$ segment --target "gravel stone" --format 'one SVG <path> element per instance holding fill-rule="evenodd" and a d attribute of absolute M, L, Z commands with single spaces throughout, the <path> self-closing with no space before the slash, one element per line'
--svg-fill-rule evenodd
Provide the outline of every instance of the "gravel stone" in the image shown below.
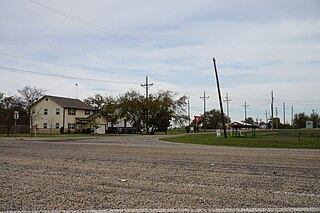
<path fill-rule="evenodd" d="M 14 140 L 0 137 L 0 211 L 64 210 L 134 209 L 184 209 L 269 208 L 291 208 L 320 207 L 320 150 L 274 149 L 263 149 L 222 147 L 169 143 L 157 140 L 159 136 L 132 136 L 85 138 L 55 138 Z"/>

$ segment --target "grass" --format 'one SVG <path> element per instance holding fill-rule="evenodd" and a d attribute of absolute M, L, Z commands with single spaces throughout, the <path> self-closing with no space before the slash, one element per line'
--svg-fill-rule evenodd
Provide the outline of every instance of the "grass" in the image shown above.
<path fill-rule="evenodd" d="M 214 133 L 210 134 L 191 134 L 187 135 L 160 139 L 165 141 L 181 143 L 198 144 L 204 145 L 223 146 L 243 147 L 264 148 L 282 148 L 305 149 L 320 149 L 320 130 L 283 130 L 281 131 L 256 131 L 256 137 L 252 138 L 248 131 L 248 137 L 232 137 L 228 135 L 228 138 L 220 137 L 218 139 Z M 301 133 L 300 141 L 298 138 L 299 132 Z"/>

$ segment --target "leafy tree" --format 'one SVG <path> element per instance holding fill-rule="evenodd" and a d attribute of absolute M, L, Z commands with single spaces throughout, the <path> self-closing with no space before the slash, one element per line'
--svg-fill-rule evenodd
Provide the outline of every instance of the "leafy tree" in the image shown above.
<path fill-rule="evenodd" d="M 182 126 L 187 121 L 186 110 L 186 103 L 187 97 L 183 96 L 175 100 L 174 98 L 177 94 L 170 91 L 160 91 L 154 95 L 150 95 L 149 101 L 150 99 L 153 101 L 147 104 L 150 106 L 150 125 L 152 128 L 152 133 L 156 127 L 161 131 L 167 132 L 168 128 L 171 125 L 170 120 L 176 125 Z"/>
<path fill-rule="evenodd" d="M 252 124 L 251 125 L 255 124 L 254 119 L 251 117 L 247 117 L 249 118 L 246 118 L 244 122 L 248 124 Z"/>
<path fill-rule="evenodd" d="M 120 114 L 118 108 L 118 101 L 114 98 L 111 96 L 105 96 L 105 97 L 99 94 L 95 94 L 97 95 L 88 98 L 84 100 L 84 102 L 94 107 L 95 107 L 96 110 L 107 118 L 108 122 L 111 122 L 111 125 L 117 124 L 118 121 L 120 117 Z"/>
<path fill-rule="evenodd" d="M 187 117 L 184 113 L 185 113 L 186 100 L 186 96 L 183 96 L 177 99 L 174 98 L 176 94 L 170 91 L 160 91 L 155 94 L 150 94 L 148 99 L 147 99 L 136 91 L 130 91 L 119 97 L 119 105 L 121 116 L 126 117 L 137 129 L 139 131 L 144 127 L 142 126 L 147 126 L 148 131 L 150 127 L 152 134 L 157 128 L 165 133 L 170 125 L 170 121 L 176 124 L 183 124 Z"/>
<path fill-rule="evenodd" d="M 306 121 L 310 120 L 310 116 L 309 116 L 304 113 L 298 113 L 300 114 L 295 114 L 294 119 L 294 126 L 297 128 L 305 128 L 306 126 Z"/>
<path fill-rule="evenodd" d="M 207 123 L 206 127 L 209 129 L 213 129 L 222 128 L 221 112 L 218 110 L 214 109 L 210 110 L 212 111 L 206 112 L 206 116 Z M 205 116 L 201 116 L 201 122 L 198 123 L 202 123 L 203 121 L 203 117 Z M 227 117 L 224 115 L 225 122 L 227 121 Z"/>
<path fill-rule="evenodd" d="M 319 118 L 319 114 L 313 112 L 310 116 L 310 120 L 313 121 L 313 128 L 318 128 L 319 126 L 319 122 L 320 122 Z"/>
<path fill-rule="evenodd" d="M 125 118 L 132 123 L 133 127 L 136 127 L 139 132 L 143 128 L 142 123 L 146 118 L 146 110 L 147 108 L 145 104 L 145 97 L 138 93 L 137 91 L 131 90 L 122 95 L 118 98 L 119 110 L 120 116 Z"/>
<path fill-rule="evenodd" d="M 23 103 L 20 99 L 19 97 L 10 96 L 6 97 L 5 98 L 4 93 L 0 93 L 0 124 L 5 126 L 7 130 L 7 134 L 9 137 L 10 131 L 10 130 L 15 123 L 14 115 L 14 111 L 18 111 L 19 115 L 18 124 L 24 124 L 24 123 L 27 119 L 27 115 L 24 109 Z"/>

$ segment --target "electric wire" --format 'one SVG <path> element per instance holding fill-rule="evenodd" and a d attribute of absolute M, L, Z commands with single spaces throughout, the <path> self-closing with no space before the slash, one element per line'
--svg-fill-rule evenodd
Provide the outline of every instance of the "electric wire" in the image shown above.
<path fill-rule="evenodd" d="M 142 41 L 142 40 L 129 36 L 121 34 L 121 33 L 115 31 L 86 20 L 75 16 L 57 9 L 33 0 L 28 0 L 31 2 L 46 9 L 63 16 L 69 19 L 79 23 L 85 25 L 90 28 L 94 29 L 110 36 L 117 38 L 117 39 L 143 49 L 149 50 L 153 47 L 155 47 L 154 45 L 150 45 L 143 41 L 144 42 L 145 46 L 144 46 L 132 41 L 133 40 Z M 146 45 L 151 48 L 145 48 Z"/>
<path fill-rule="evenodd" d="M 46 73 L 34 71 L 29 70 L 6 67 L 0 66 L 0 69 L 5 71 L 17 73 L 22 73 L 36 75 L 48 76 L 55 77 L 63 78 L 68 79 L 72 79 L 89 81 L 102 82 L 106 83 L 125 84 L 132 84 L 136 85 L 140 83 L 137 82 L 121 81 L 107 80 L 101 79 L 87 78 L 83 77 L 79 77 L 64 75 L 54 74 L 50 73 Z"/>

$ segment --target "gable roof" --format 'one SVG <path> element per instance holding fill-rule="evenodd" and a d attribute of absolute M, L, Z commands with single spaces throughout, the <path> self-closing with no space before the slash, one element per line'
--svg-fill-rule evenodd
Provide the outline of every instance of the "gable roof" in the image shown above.
<path fill-rule="evenodd" d="M 45 98 L 48 98 L 53 101 L 57 104 L 64 108 L 82 109 L 85 110 L 95 110 L 95 108 L 86 104 L 80 100 L 78 99 L 69 98 L 61 97 L 46 95 L 39 100 L 40 101 Z"/>

